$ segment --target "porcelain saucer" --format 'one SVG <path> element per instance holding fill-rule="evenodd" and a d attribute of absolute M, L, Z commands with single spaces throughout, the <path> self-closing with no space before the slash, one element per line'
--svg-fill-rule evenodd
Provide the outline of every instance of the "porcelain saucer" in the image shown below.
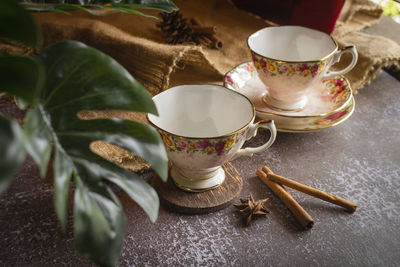
<path fill-rule="evenodd" d="M 249 98 L 256 108 L 257 116 L 262 119 L 274 119 L 278 131 L 293 132 L 306 132 L 319 130 L 331 127 L 343 122 L 352 115 L 355 107 L 355 103 L 352 94 L 352 90 L 348 81 L 344 76 L 340 76 L 317 83 L 311 88 L 307 96 L 308 100 L 306 107 L 298 111 L 281 111 L 270 108 L 265 104 L 263 100 L 268 89 L 261 81 L 258 77 L 256 69 L 252 62 L 246 62 L 237 66 L 227 73 L 224 78 L 224 86 L 230 89 L 240 92 Z"/>

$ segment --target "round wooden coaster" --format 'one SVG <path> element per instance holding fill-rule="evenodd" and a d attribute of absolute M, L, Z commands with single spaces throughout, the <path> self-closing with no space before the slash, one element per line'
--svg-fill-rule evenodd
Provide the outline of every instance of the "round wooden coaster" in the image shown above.
<path fill-rule="evenodd" d="M 195 214 L 210 213 L 227 207 L 241 192 L 243 181 L 236 169 L 231 163 L 228 162 L 223 165 L 223 169 L 225 170 L 226 176 L 225 180 L 222 185 L 214 189 L 208 191 L 195 193 L 193 192 L 189 192 L 179 189 L 174 183 L 170 176 L 165 184 L 159 177 L 155 176 L 152 180 L 152 184 L 159 196 L 162 205 L 175 212 L 184 213 Z"/>

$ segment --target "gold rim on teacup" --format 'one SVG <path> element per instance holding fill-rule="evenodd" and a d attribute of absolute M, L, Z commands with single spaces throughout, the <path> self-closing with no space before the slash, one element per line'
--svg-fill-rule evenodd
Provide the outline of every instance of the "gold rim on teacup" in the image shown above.
<path fill-rule="evenodd" d="M 251 105 L 252 107 L 252 113 L 253 113 L 252 117 L 245 125 L 238 129 L 234 131 L 224 135 L 209 137 L 196 137 L 184 136 L 173 133 L 165 130 L 156 125 L 148 119 L 149 114 L 146 114 L 146 118 L 149 123 L 154 127 L 167 134 L 172 135 L 182 140 L 187 139 L 191 140 L 196 139 L 223 139 L 234 135 L 250 126 L 248 125 L 254 120 L 256 115 L 256 111 L 255 107 L 248 97 L 236 91 L 232 91 L 232 90 L 220 85 L 214 84 L 208 84 L 210 85 L 219 87 L 225 89 L 223 90 L 228 90 L 233 92 L 244 97 Z M 203 85 L 201 84 L 190 84 L 193 85 Z M 153 100 L 156 96 L 157 98 L 157 95 L 153 97 Z"/>
<path fill-rule="evenodd" d="M 320 31 L 313 29 L 313 30 L 321 33 L 325 35 L 325 36 L 329 36 L 334 43 L 335 45 L 335 49 L 330 53 L 322 58 L 313 60 L 303 61 L 304 60 L 298 61 L 293 61 L 277 59 L 265 56 L 260 54 L 256 52 L 251 48 L 249 43 L 250 37 L 254 35 L 263 30 L 264 29 L 260 29 L 260 30 L 256 32 L 249 35 L 247 39 L 247 45 L 250 51 L 255 54 L 261 57 L 280 63 L 290 63 L 294 64 L 303 63 L 312 63 L 324 61 L 331 57 L 339 48 L 338 42 L 337 42 L 335 38 L 334 38 L 330 35 Z M 270 26 L 273 27 L 283 27 L 281 26 Z"/>

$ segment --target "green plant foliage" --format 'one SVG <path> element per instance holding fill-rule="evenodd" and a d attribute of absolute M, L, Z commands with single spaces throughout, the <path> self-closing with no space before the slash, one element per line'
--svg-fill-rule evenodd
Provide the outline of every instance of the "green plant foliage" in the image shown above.
<path fill-rule="evenodd" d="M 48 12 L 54 12 L 67 13 L 71 11 L 79 10 L 86 11 L 94 15 L 101 15 L 105 13 L 98 10 L 105 10 L 148 16 L 137 9 L 147 10 L 152 9 L 167 12 L 171 12 L 178 9 L 174 3 L 169 0 L 20 0 L 27 9 L 31 11 Z"/>
<path fill-rule="evenodd" d="M 41 43 L 41 36 L 37 26 L 36 22 L 31 15 L 14 0 L 0 0 L 0 38 L 3 39 L 16 41 L 23 44 L 30 46 L 39 46 Z"/>
<path fill-rule="evenodd" d="M 29 111 L 25 120 L 24 134 L 27 141 L 27 151 L 39 166 L 41 175 L 45 175 L 52 147 L 55 151 L 54 170 L 55 205 L 57 214 L 64 228 L 66 223 L 68 188 L 71 177 L 75 178 L 74 226 L 75 244 L 79 252 L 101 265 L 115 265 L 123 244 L 125 220 L 121 205 L 105 181 L 109 181 L 121 187 L 139 204 L 154 222 L 157 218 L 159 203 L 156 191 L 139 176 L 116 165 L 111 163 L 90 151 L 89 146 L 92 141 L 101 140 L 117 145 L 135 153 L 151 164 L 160 177 L 166 180 L 168 171 L 166 154 L 160 137 L 154 128 L 142 123 L 115 119 L 81 120 L 77 118 L 77 113 L 82 110 L 115 109 L 156 113 L 156 109 L 149 93 L 121 66 L 111 58 L 97 50 L 75 41 L 65 41 L 46 48 L 39 56 L 45 67 L 47 75 L 46 86 L 42 89 L 37 106 Z"/>
<path fill-rule="evenodd" d="M 20 55 L 2 55 L 0 58 L 0 80 L 1 84 L 0 91 L 6 91 L 12 94 L 17 95 L 29 104 L 33 105 L 36 99 L 36 94 L 43 85 L 44 77 L 44 73 L 42 65 L 34 58 Z M 23 44 L 29 46 L 39 46 L 41 43 L 41 34 L 35 21 L 31 15 L 15 1 L 11 0 L 0 0 L 0 39 Z"/>
<path fill-rule="evenodd" d="M 84 185 L 80 179 L 76 178 L 76 185 L 74 215 L 75 238 L 74 241 L 76 249 L 84 256 L 93 260 L 100 265 L 105 266 L 114 266 L 117 262 L 123 245 L 124 231 L 126 224 L 126 219 L 123 214 L 121 205 L 112 191 L 103 184 Z"/>
<path fill-rule="evenodd" d="M 18 95 L 27 103 L 34 104 L 36 100 L 38 90 L 43 84 L 44 76 L 43 66 L 35 59 L 30 57 L 14 55 L 4 55 L 0 57 L 0 91 Z M 41 40 L 41 36 L 35 21 L 27 11 L 12 0 L 0 0 L 0 39 L 10 41 L 15 41 L 30 46 L 36 46 L 40 44 Z M 4 192 L 9 184 L 14 174 L 22 163 L 26 153 L 23 144 L 22 131 L 19 125 L 15 122 L 4 117 L 0 113 L 0 150 L 3 154 L 0 158 L 0 194 Z"/>
<path fill-rule="evenodd" d="M 0 194 L 2 194 L 6 189 L 11 181 L 14 174 L 18 169 L 25 157 L 25 151 L 23 147 L 22 136 L 21 130 L 18 124 L 14 121 L 8 119 L 0 115 L 0 146 L 2 153 L 0 160 L 0 168 L 1 172 L 0 181 Z"/>
<path fill-rule="evenodd" d="M 43 66 L 36 60 L 38 59 L 25 56 L 15 55 L 7 55 L 3 56 L 0 56 L 0 76 L 1 86 L 0 91 L 3 87 L 10 94 L 17 95 L 28 103 L 34 105 L 37 98 L 36 94 L 43 85 L 45 76 Z"/>
<path fill-rule="evenodd" d="M 159 200 L 155 190 L 139 176 L 108 161 L 91 151 L 89 147 L 93 141 L 102 140 L 122 147 L 136 154 L 148 162 L 165 182 L 168 170 L 166 153 L 160 137 L 156 130 L 150 126 L 138 122 L 113 119 L 81 120 L 76 114 L 83 110 L 100 110 L 107 109 L 146 112 L 158 114 L 149 92 L 133 78 L 124 68 L 111 58 L 97 50 L 75 41 L 66 41 L 51 46 L 42 51 L 38 58 L 19 56 L 0 56 L 0 91 L 13 94 L 18 99 L 31 107 L 26 116 L 23 131 L 16 122 L 0 116 L 0 148 L 4 155 L 0 159 L 0 193 L 4 192 L 10 182 L 13 175 L 24 159 L 27 151 L 39 166 L 40 176 L 44 177 L 53 151 L 54 157 L 53 161 L 54 177 L 54 201 L 56 212 L 64 230 L 66 226 L 68 193 L 71 181 L 75 182 L 74 201 L 74 240 L 76 249 L 84 256 L 103 266 L 116 266 L 123 244 L 126 221 L 120 202 L 110 187 L 111 183 L 117 185 L 142 207 L 153 223 L 158 216 Z M 0 0 L 0 38 L 17 41 L 32 46 L 40 44 L 40 35 L 36 25 L 30 14 L 11 0 Z M 149 0 L 148 1 L 110 2 L 109 7 L 131 8 L 171 10 L 177 8 L 168 0 Z M 99 1 L 83 0 L 75 1 L 59 0 L 68 3 L 61 10 L 89 9 L 97 5 L 103 5 L 110 1 Z M 19 19 L 14 19 L 3 12 L 5 10 Z M 49 10 L 57 11 L 56 4 L 52 4 Z M 26 34 L 25 28 L 32 32 Z M 79 4 L 89 5 L 83 7 Z"/>

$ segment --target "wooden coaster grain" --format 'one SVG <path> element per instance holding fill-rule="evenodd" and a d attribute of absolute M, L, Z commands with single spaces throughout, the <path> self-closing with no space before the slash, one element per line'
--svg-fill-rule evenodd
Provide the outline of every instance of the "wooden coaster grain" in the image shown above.
<path fill-rule="evenodd" d="M 225 180 L 222 185 L 214 189 L 208 191 L 196 193 L 184 191 L 178 188 L 170 177 L 168 178 L 168 182 L 164 183 L 160 178 L 155 175 L 152 180 L 152 184 L 159 196 L 162 204 L 163 205 L 172 211 L 180 213 L 197 214 L 210 213 L 225 208 L 240 194 L 243 183 L 242 179 L 236 169 L 231 163 L 228 162 L 223 165 L 223 169 L 225 170 L 226 176 Z"/>

